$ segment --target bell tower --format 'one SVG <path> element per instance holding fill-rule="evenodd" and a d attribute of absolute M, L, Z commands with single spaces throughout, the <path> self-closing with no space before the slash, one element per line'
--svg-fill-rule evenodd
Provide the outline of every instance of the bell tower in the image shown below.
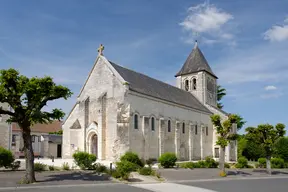
<path fill-rule="evenodd" d="M 192 51 L 189 55 L 179 72 L 175 75 L 177 83 L 177 87 L 184 90 L 189 92 L 199 99 L 203 104 L 206 104 L 217 107 L 217 76 L 213 72 L 203 54 L 199 48 L 196 40 L 194 47 Z"/>

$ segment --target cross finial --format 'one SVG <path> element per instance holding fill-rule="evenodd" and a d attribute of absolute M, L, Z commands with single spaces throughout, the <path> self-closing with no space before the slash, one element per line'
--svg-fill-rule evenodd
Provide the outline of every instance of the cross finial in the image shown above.
<path fill-rule="evenodd" d="M 98 49 L 98 53 L 99 55 L 103 55 L 104 47 L 101 43 Z"/>

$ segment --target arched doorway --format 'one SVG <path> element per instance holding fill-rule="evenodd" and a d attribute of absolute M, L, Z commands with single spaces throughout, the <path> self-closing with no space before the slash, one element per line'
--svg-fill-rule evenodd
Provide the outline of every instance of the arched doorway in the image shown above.
<path fill-rule="evenodd" d="M 95 154 L 98 158 L 98 139 L 97 134 L 93 134 L 91 137 L 90 146 L 90 153 L 93 154 Z"/>

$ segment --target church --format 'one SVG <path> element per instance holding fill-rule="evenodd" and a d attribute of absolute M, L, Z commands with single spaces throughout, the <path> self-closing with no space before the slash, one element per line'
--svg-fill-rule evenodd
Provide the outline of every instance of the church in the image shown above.
<path fill-rule="evenodd" d="M 219 148 L 216 144 L 217 136 L 210 119 L 211 114 L 219 114 L 223 120 L 228 118 L 228 113 L 217 108 L 217 76 L 212 70 L 196 42 L 194 47 L 182 67 L 176 74 L 176 87 L 119 65 L 111 61 L 103 55 L 104 46 L 100 44 L 99 54 L 78 96 L 74 106 L 63 123 L 63 135 L 62 158 L 71 158 L 76 151 L 84 151 L 95 154 L 99 160 L 116 161 L 128 150 L 137 153 L 141 159 L 157 159 L 162 154 L 168 152 L 174 152 L 180 161 L 201 160 L 208 156 L 219 158 Z M 226 148 L 226 161 L 235 161 L 237 157 L 237 144 L 234 140 Z"/>

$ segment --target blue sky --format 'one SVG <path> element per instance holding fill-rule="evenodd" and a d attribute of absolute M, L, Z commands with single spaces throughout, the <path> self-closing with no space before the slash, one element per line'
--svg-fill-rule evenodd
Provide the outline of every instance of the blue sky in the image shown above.
<path fill-rule="evenodd" d="M 227 95 L 223 101 L 225 111 L 241 114 L 247 122 L 246 126 L 254 126 L 264 122 L 274 124 L 280 122 L 288 124 L 287 112 L 288 76 L 288 0 L 264 0 L 260 2 L 256 0 L 244 0 L 240 1 L 220 0 L 201 1 L 191 0 L 88 0 L 82 1 L 78 0 L 44 1 L 32 0 L 28 1 L 16 0 L 2 0 L 0 8 L 0 68 L 16 68 L 22 73 L 29 76 L 52 76 L 57 83 L 68 86 L 74 93 L 73 97 L 67 101 L 61 100 L 49 103 L 48 108 L 59 107 L 68 113 L 75 101 L 76 97 L 90 70 L 97 55 L 97 48 L 101 42 L 105 47 L 104 55 L 109 59 L 117 63 L 168 83 L 175 85 L 174 75 L 181 67 L 194 45 L 195 35 L 198 31 L 199 45 L 210 65 L 219 78 L 218 83 L 227 89 Z"/>

